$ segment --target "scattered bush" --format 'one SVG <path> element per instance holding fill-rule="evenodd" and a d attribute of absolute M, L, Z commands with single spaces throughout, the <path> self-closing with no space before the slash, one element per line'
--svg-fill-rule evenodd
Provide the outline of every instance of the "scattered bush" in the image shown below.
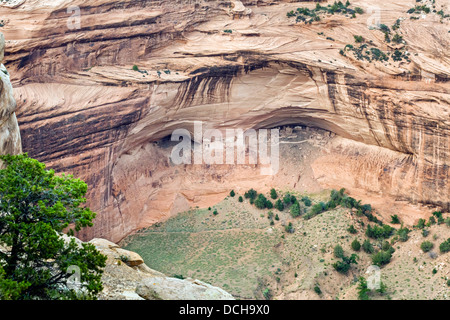
<path fill-rule="evenodd" d="M 284 205 L 282 201 L 280 200 L 282 199 L 278 199 L 275 203 L 274 207 L 278 210 L 281 211 L 285 210 L 284 209 Z"/>
<path fill-rule="evenodd" d="M 251 189 L 247 191 L 244 195 L 244 196 L 246 199 L 250 199 L 254 200 L 256 198 L 257 194 L 257 192 L 253 189 Z"/>
<path fill-rule="evenodd" d="M 317 283 L 314 288 L 315 293 L 318 293 L 316 294 L 321 295 L 322 293 L 322 292 L 319 286 L 318 285 Z"/>
<path fill-rule="evenodd" d="M 354 35 L 354 38 L 356 43 L 360 43 L 364 42 L 364 38 L 363 37 L 358 35 Z"/>
<path fill-rule="evenodd" d="M 303 22 L 306 24 L 310 24 L 315 21 L 320 21 L 321 19 L 319 15 L 322 14 L 345 14 L 345 15 L 349 14 L 354 18 L 356 13 L 361 14 L 364 12 L 361 8 L 357 7 L 355 9 L 351 9 L 348 0 L 345 5 L 341 1 L 337 2 L 336 1 L 331 5 L 325 6 L 321 6 L 319 2 L 314 9 L 304 8 L 299 8 L 295 11 L 292 10 L 286 13 L 287 18 L 296 17 L 296 22 Z"/>
<path fill-rule="evenodd" d="M 390 262 L 392 255 L 393 254 L 389 251 L 380 251 L 372 255 L 372 262 L 374 265 L 381 266 L 388 264 Z"/>
<path fill-rule="evenodd" d="M 289 193 L 285 195 L 283 199 L 284 204 L 287 205 L 291 204 L 291 196 Z"/>
<path fill-rule="evenodd" d="M 370 289 L 368 289 L 367 282 L 364 277 L 360 277 L 359 279 L 358 290 L 358 299 L 361 300 L 370 300 L 370 298 L 368 294 L 370 291 Z"/>
<path fill-rule="evenodd" d="M 370 241 L 366 239 L 366 241 L 365 239 L 362 245 L 363 251 L 369 254 L 372 254 L 374 252 L 374 248 Z"/>
<path fill-rule="evenodd" d="M 450 217 L 447 217 L 444 221 L 447 226 L 450 227 Z"/>
<path fill-rule="evenodd" d="M 268 288 L 267 288 L 263 291 L 263 295 L 266 300 L 270 300 L 272 298 L 272 294 L 270 289 Z"/>
<path fill-rule="evenodd" d="M 295 230 L 291 222 L 289 222 L 289 224 L 285 226 L 285 231 L 288 233 L 293 233 Z"/>
<path fill-rule="evenodd" d="M 395 229 L 391 227 L 388 225 L 384 225 L 381 227 L 377 225 L 372 226 L 368 225 L 366 232 L 366 236 L 370 238 L 377 239 L 386 239 L 390 237 L 393 233 Z"/>
<path fill-rule="evenodd" d="M 396 215 L 391 215 L 391 223 L 394 224 L 400 224 L 400 221 L 398 215 L 394 214 Z"/>
<path fill-rule="evenodd" d="M 268 201 L 266 197 L 262 194 L 259 194 L 256 199 L 254 203 L 255 205 L 258 209 L 263 209 L 267 208 Z"/>
<path fill-rule="evenodd" d="M 347 273 L 351 266 L 351 264 L 357 264 L 356 259 L 359 257 L 355 254 L 353 254 L 349 257 L 343 256 L 342 259 L 342 261 L 337 261 L 337 262 L 333 264 L 333 268 L 340 273 L 344 274 L 348 274 Z"/>
<path fill-rule="evenodd" d="M 231 190 L 230 195 L 232 197 L 236 196 L 235 195 L 235 194 L 234 190 Z"/>
<path fill-rule="evenodd" d="M 277 199 L 278 197 L 278 196 L 276 191 L 273 187 L 270 192 L 270 197 L 273 199 Z"/>
<path fill-rule="evenodd" d="M 356 234 L 357 232 L 357 231 L 354 226 L 355 225 L 350 225 L 348 229 L 347 227 L 347 231 L 352 234 Z"/>
<path fill-rule="evenodd" d="M 429 252 L 434 246 L 435 245 L 431 242 L 429 241 L 426 241 L 422 242 L 422 243 L 420 247 L 423 252 Z"/>
<path fill-rule="evenodd" d="M 360 251 L 361 245 L 360 243 L 356 238 L 351 244 L 352 249 L 355 251 Z"/>
<path fill-rule="evenodd" d="M 306 196 L 303 196 L 301 199 L 301 200 L 305 205 L 306 206 L 308 207 L 311 206 L 312 202 L 310 198 Z"/>
<path fill-rule="evenodd" d="M 337 245 L 334 248 L 334 256 L 337 258 L 343 258 L 344 256 L 344 251 L 342 247 L 343 246 Z"/>
<path fill-rule="evenodd" d="M 402 43 L 403 41 L 403 37 L 396 33 L 393 37 L 392 40 L 393 42 L 398 43 Z"/>
<path fill-rule="evenodd" d="M 405 227 L 401 227 L 397 232 L 398 237 L 399 235 L 399 240 L 403 242 L 407 241 L 409 238 L 409 234 L 410 230 L 409 229 Z"/>
<path fill-rule="evenodd" d="M 420 218 L 416 226 L 415 227 L 419 229 L 423 229 L 424 228 L 426 224 L 426 220 L 422 218 Z"/>
<path fill-rule="evenodd" d="M 291 208 L 290 210 L 291 216 L 295 218 L 296 217 L 300 216 L 301 212 L 300 210 L 300 206 L 299 203 L 294 203 Z"/>
<path fill-rule="evenodd" d="M 450 238 L 448 238 L 448 239 L 440 244 L 439 248 L 441 252 L 442 253 L 446 253 L 446 252 L 450 251 Z"/>
<path fill-rule="evenodd" d="M 430 226 L 436 224 L 436 220 L 434 216 L 431 216 L 429 219 L 429 221 L 427 225 Z"/>

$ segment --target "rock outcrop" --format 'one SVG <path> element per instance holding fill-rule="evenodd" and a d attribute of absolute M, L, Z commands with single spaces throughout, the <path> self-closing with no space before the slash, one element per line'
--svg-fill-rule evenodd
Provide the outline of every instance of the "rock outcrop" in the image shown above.
<path fill-rule="evenodd" d="M 10 81 L 10 76 L 5 66 L 1 62 L 3 61 L 4 55 L 5 42 L 3 34 L 0 33 L 0 154 L 16 154 L 21 153 L 22 149 L 20 133 L 15 113 L 16 107 L 16 102 L 13 95 L 13 90 Z"/>
<path fill-rule="evenodd" d="M 123 249 L 108 240 L 96 238 L 88 242 L 95 245 L 98 251 L 107 256 L 107 260 L 102 279 L 104 289 L 99 295 L 99 299 L 104 300 L 234 300 L 233 296 L 222 289 L 210 285 L 201 281 L 193 279 L 180 279 L 168 277 L 160 272 L 153 270 L 148 267 L 137 253 Z"/>
<path fill-rule="evenodd" d="M 390 26 L 402 18 L 398 31 L 407 44 L 408 60 L 384 62 L 359 60 L 350 54 L 343 55 L 338 52 L 348 44 L 354 44 L 354 35 L 363 35 L 367 42 L 385 51 L 394 49 L 393 45 L 385 43 L 383 32 L 368 29 L 369 12 L 352 18 L 344 15 L 329 15 L 312 24 L 296 23 L 285 14 L 303 5 L 314 7 L 315 3 L 290 3 L 279 1 L 231 1 L 208 1 L 202 2 L 126 0 L 71 1 L 65 0 L 48 2 L 29 0 L 14 9 L 1 8 L 0 15 L 7 17 L 3 31 L 8 38 L 6 64 L 11 71 L 25 151 L 59 171 L 67 171 L 85 180 L 90 185 L 89 206 L 99 213 L 93 229 L 79 235 L 83 238 L 103 237 L 115 242 L 134 230 L 164 219 L 180 210 L 193 205 L 204 205 L 220 198 L 236 186 L 262 186 L 275 183 L 285 177 L 263 177 L 255 175 L 253 167 L 213 168 L 205 166 L 172 166 L 167 158 L 168 152 L 164 139 L 178 128 L 192 129 L 193 121 L 203 121 L 205 128 L 267 128 L 293 124 L 324 129 L 340 137 L 311 166 L 316 180 L 324 187 L 344 187 L 363 198 L 368 194 L 376 195 L 386 202 L 400 200 L 439 206 L 446 210 L 450 209 L 450 68 L 448 22 L 434 13 L 413 20 L 405 12 L 414 4 L 383 1 L 382 22 Z M 367 9 L 373 2 L 362 0 L 351 4 Z M 436 0 L 436 6 L 439 10 L 446 3 Z"/>

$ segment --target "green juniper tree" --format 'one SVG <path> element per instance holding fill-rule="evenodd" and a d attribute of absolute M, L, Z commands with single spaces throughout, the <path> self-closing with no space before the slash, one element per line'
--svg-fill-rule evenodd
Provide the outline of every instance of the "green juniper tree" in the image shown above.
<path fill-rule="evenodd" d="M 278 195 L 275 189 L 273 187 L 270 191 L 270 197 L 273 199 L 277 199 L 278 197 Z"/>
<path fill-rule="evenodd" d="M 94 245 L 86 243 L 77 244 L 74 237 L 63 238 L 64 230 L 70 235 L 84 227 L 91 226 L 95 215 L 90 209 L 80 206 L 87 201 L 84 197 L 87 191 L 86 183 L 69 175 L 56 176 L 53 170 L 46 170 L 45 165 L 23 153 L 23 155 L 6 155 L 0 156 L 5 168 L 0 170 L 0 245 L 7 249 L 0 252 L 0 299 L 95 299 L 97 293 L 102 290 L 101 275 L 107 258 L 97 251 Z M 73 275 L 68 270 L 79 270 L 79 286 L 77 290 L 68 286 L 67 280 Z"/>

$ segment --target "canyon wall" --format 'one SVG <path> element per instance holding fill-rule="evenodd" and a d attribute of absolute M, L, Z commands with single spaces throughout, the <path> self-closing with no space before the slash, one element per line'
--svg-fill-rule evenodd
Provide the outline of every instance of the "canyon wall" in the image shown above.
<path fill-rule="evenodd" d="M 196 205 L 209 205 L 222 198 L 233 188 L 284 186 L 286 170 L 275 176 L 261 176 L 255 166 L 174 165 L 168 160 L 171 145 L 166 141 L 174 129 L 185 128 L 193 131 L 193 121 L 203 121 L 203 128 L 267 128 L 294 125 L 324 129 L 338 136 L 310 165 L 311 173 L 322 188 L 345 188 L 360 195 L 375 194 L 386 201 L 404 200 L 413 203 L 426 203 L 450 210 L 450 91 L 449 22 L 434 14 L 415 20 L 408 19 L 406 12 L 414 3 L 393 4 L 383 0 L 382 22 L 390 26 L 403 17 L 399 30 L 408 45 L 409 61 L 366 62 L 338 52 L 347 44 L 354 43 L 354 35 L 363 34 L 367 42 L 385 50 L 396 49 L 385 43 L 382 31 L 368 29 L 369 12 L 351 19 L 343 15 L 328 15 L 318 22 L 306 25 L 286 17 L 286 12 L 304 5 L 312 8 L 316 4 L 267 1 L 116 1 L 106 0 L 84 1 L 46 1 L 29 0 L 14 9 L 0 7 L 0 16 L 7 17 L 2 28 L 7 40 L 5 63 L 11 72 L 24 151 L 60 172 L 69 172 L 89 183 L 89 206 L 98 213 L 94 227 L 78 235 L 82 238 L 102 237 L 116 242 L 133 231 Z M 355 1 L 352 5 L 368 8 L 371 1 Z M 437 6 L 445 5 L 444 1 L 436 1 Z"/>
<path fill-rule="evenodd" d="M 22 152 L 21 138 L 18 124 L 15 112 L 16 106 L 16 102 L 13 95 L 13 90 L 10 81 L 10 75 L 5 67 L 2 63 L 4 56 L 4 50 L 5 42 L 3 34 L 0 33 L 0 154 L 18 154 Z"/>

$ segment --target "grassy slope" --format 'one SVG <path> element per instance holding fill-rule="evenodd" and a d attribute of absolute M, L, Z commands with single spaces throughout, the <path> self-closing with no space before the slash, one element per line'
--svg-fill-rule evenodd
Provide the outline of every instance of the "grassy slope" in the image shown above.
<path fill-rule="evenodd" d="M 348 209 L 339 207 L 325 212 L 309 220 L 300 217 L 293 220 L 287 209 L 282 212 L 272 209 L 280 218 L 273 226 L 269 226 L 268 209 L 260 210 L 249 204 L 247 200 L 240 204 L 235 198 L 228 197 L 211 209 L 197 209 L 183 213 L 157 226 L 153 226 L 127 238 L 123 245 L 126 249 L 138 252 L 149 266 L 168 275 L 176 274 L 199 279 L 223 288 L 239 298 L 247 299 L 262 298 L 262 290 L 270 288 L 275 297 L 283 299 L 357 299 L 357 278 L 364 275 L 371 262 L 370 255 L 360 251 L 358 265 L 353 265 L 347 275 L 338 274 L 331 265 L 338 260 L 333 255 L 334 245 L 340 244 L 347 255 L 354 253 L 349 245 L 356 237 L 362 242 L 366 238 L 364 234 L 367 219 L 358 217 Z M 408 242 L 398 242 L 393 246 L 396 250 L 390 263 L 381 269 L 381 279 L 387 284 L 388 292 L 385 296 L 371 295 L 375 299 L 417 299 L 446 298 L 447 287 L 446 282 L 449 254 L 439 254 L 438 244 L 450 236 L 450 229 L 444 225 L 430 227 L 431 234 L 426 239 L 433 241 L 438 258 L 433 259 L 420 251 L 420 244 L 424 239 L 419 230 L 412 231 Z M 313 202 L 326 201 L 329 193 L 312 195 Z M 295 232 L 291 234 L 285 233 L 283 224 L 293 222 Z M 345 230 L 352 223 L 358 230 L 358 234 L 351 234 Z M 322 293 L 319 297 L 312 289 L 317 285 L 321 288 Z M 213 210 L 218 209 L 219 214 L 214 217 Z M 439 271 L 433 275 L 431 271 L 436 267 Z M 433 234 L 439 235 L 434 241 Z"/>

